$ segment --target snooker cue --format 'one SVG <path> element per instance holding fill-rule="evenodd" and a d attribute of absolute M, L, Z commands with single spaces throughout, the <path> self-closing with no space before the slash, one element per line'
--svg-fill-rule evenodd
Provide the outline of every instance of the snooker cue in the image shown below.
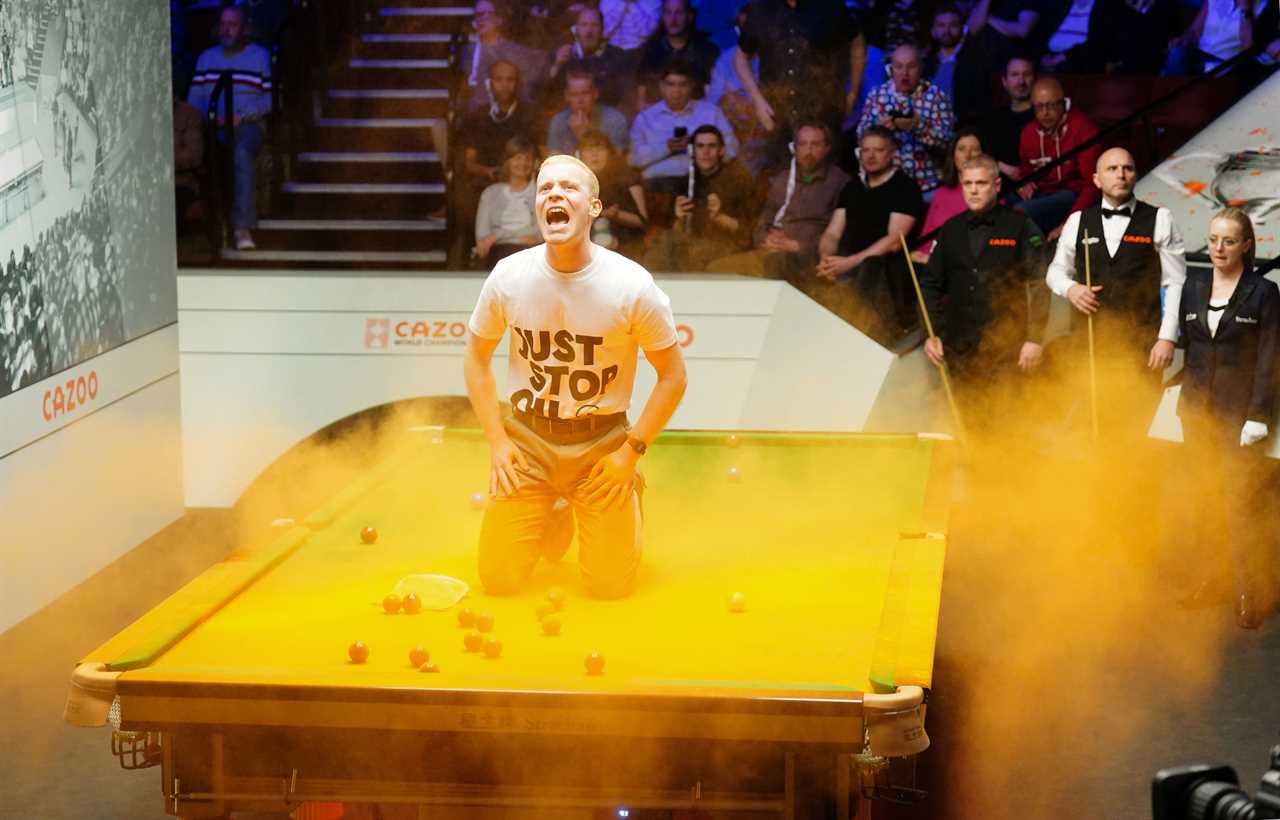
<path fill-rule="evenodd" d="M 1093 314 L 1087 314 L 1090 404 L 1092 438 L 1096 443 L 1099 433 L 1097 403 L 1096 366 Z M 1084 229 L 1084 238 L 1085 272 L 1086 286 L 1092 294 L 1089 235 L 1087 229 Z"/>
<path fill-rule="evenodd" d="M 900 240 L 927 334 L 928 338 L 933 339 L 935 335 L 930 317 L 926 308 L 922 292 L 906 240 L 905 235 L 900 234 Z M 965 437 L 963 423 L 955 400 L 950 381 L 948 368 L 944 359 L 939 368 L 942 382 L 949 407 L 957 432 L 956 438 L 964 445 Z"/>

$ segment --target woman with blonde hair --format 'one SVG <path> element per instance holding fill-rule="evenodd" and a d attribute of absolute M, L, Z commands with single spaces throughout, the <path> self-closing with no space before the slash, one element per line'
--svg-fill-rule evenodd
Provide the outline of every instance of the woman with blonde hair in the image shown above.
<path fill-rule="evenodd" d="M 1209 501 L 1198 510 L 1203 535 L 1197 543 L 1208 544 L 1226 539 L 1235 583 L 1234 604 L 1239 625 L 1250 630 L 1261 625 L 1264 606 L 1261 579 L 1269 568 L 1259 565 L 1261 508 L 1260 492 L 1264 473 L 1263 451 L 1275 410 L 1277 346 L 1280 342 L 1280 289 L 1253 270 L 1256 247 L 1253 224 L 1243 209 L 1227 208 L 1218 212 L 1210 222 L 1208 241 L 1212 270 L 1189 271 L 1182 293 L 1179 345 L 1186 351 L 1178 409 L 1188 461 L 1195 474 L 1199 498 Z M 1216 582 L 1217 567 L 1207 567 L 1208 585 Z"/>

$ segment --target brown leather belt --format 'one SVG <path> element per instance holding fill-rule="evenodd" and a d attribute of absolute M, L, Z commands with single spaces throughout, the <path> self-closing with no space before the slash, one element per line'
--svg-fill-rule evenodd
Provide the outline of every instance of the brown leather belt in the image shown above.
<path fill-rule="evenodd" d="M 590 440 L 618 426 L 626 423 L 626 413 L 588 415 L 571 419 L 555 419 L 512 409 L 514 418 L 547 441 L 556 444 L 572 444 Z"/>

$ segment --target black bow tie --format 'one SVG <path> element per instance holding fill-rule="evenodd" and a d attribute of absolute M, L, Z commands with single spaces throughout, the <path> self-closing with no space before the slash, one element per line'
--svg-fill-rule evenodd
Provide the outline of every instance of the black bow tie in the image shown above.
<path fill-rule="evenodd" d="M 982 226 L 994 226 L 994 219 L 988 215 L 976 215 L 969 218 L 968 223 L 971 228 L 976 228 Z"/>
<path fill-rule="evenodd" d="M 1131 209 L 1127 207 L 1122 207 L 1114 210 L 1103 207 L 1101 208 L 1101 212 L 1104 218 L 1109 218 L 1113 216 L 1122 216 L 1127 217 L 1131 216 Z"/>

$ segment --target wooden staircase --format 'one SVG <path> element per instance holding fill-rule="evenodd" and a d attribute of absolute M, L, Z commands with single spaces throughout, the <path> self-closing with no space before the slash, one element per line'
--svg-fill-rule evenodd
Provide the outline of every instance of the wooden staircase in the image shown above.
<path fill-rule="evenodd" d="M 436 4 L 429 0 L 383 0 L 364 16 L 359 31 L 352 31 L 349 53 L 328 69 L 311 94 L 311 127 L 301 131 L 300 148 L 286 158 L 284 179 L 273 193 L 271 213 L 262 215 L 254 235 L 257 251 L 221 250 L 222 259 L 240 266 L 411 269 L 444 269 L 450 229 L 444 222 L 446 177 L 440 149 L 445 136 L 448 103 L 450 32 L 473 14 L 470 6 Z M 305 55 L 289 55 L 284 59 L 306 59 Z"/>

